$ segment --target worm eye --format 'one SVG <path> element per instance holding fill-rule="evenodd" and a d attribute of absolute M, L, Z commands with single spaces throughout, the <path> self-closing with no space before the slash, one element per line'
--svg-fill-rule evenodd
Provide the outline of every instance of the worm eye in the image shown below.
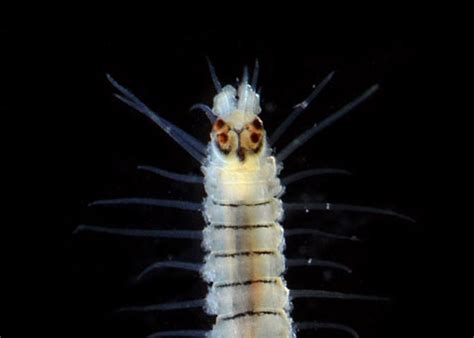
<path fill-rule="evenodd" d="M 260 139 L 260 135 L 256 133 L 252 133 L 250 137 L 250 138 L 253 143 L 257 143 Z"/>
<path fill-rule="evenodd" d="M 216 135 L 216 143 L 219 149 L 222 153 L 227 154 L 231 151 L 230 150 L 229 136 L 227 132 L 222 132 Z"/>
<path fill-rule="evenodd" d="M 218 119 L 215 123 L 214 125 L 215 129 L 221 129 L 225 126 L 225 122 L 221 119 Z"/>
<path fill-rule="evenodd" d="M 261 123 L 260 119 L 257 118 L 253 120 L 252 124 L 255 129 L 259 130 L 263 128 L 262 121 Z"/>
<path fill-rule="evenodd" d="M 218 141 L 220 144 L 224 144 L 228 141 L 228 137 L 227 133 L 222 133 L 218 135 Z"/>

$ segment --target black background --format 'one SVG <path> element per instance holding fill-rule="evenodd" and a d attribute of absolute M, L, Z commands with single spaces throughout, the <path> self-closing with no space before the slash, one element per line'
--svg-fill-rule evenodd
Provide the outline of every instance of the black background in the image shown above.
<path fill-rule="evenodd" d="M 145 196 L 200 201 L 205 194 L 199 186 L 176 183 L 135 169 L 138 164 L 147 164 L 178 172 L 199 174 L 199 166 L 154 124 L 113 97 L 114 90 L 104 76 L 108 72 L 120 83 L 130 89 L 150 107 L 207 143 L 210 125 L 203 113 L 188 110 L 193 103 L 201 102 L 211 105 L 214 91 L 205 60 L 208 55 L 214 63 L 221 82 L 233 84 L 245 65 L 252 66 L 256 57 L 260 60 L 263 110 L 261 116 L 269 134 L 324 76 L 335 69 L 335 77 L 324 91 L 278 142 L 276 151 L 315 122 L 321 120 L 376 82 L 381 90 L 343 119 L 315 137 L 285 161 L 283 175 L 310 168 L 342 168 L 353 172 L 353 177 L 334 176 L 316 177 L 288 186 L 285 201 L 328 201 L 393 209 L 417 219 L 415 225 L 392 218 L 346 213 L 311 212 L 307 215 L 288 214 L 282 226 L 289 228 L 313 226 L 326 231 L 357 235 L 366 240 L 361 243 L 334 241 L 310 237 L 287 240 L 287 257 L 310 257 L 336 260 L 353 267 L 352 275 L 312 268 L 290 270 L 286 276 L 289 288 L 322 289 L 389 296 L 390 303 L 326 300 L 296 300 L 292 314 L 294 321 L 313 320 L 337 322 L 353 326 L 364 337 L 427 336 L 433 312 L 430 286 L 437 277 L 431 261 L 431 234 L 434 230 L 429 219 L 433 185 L 431 173 L 434 165 L 432 114 L 425 106 L 430 80 L 426 78 L 423 35 L 404 36 L 382 32 L 367 34 L 325 34 L 310 25 L 288 29 L 236 30 L 193 28 L 150 27 L 101 30 L 93 33 L 75 33 L 56 41 L 52 62 L 59 71 L 60 101 L 68 103 L 63 114 L 57 116 L 60 144 L 55 144 L 59 160 L 68 169 L 55 171 L 55 179 L 62 189 L 58 205 L 65 218 L 60 227 L 52 229 L 63 244 L 56 260 L 60 278 L 53 294 L 59 298 L 58 306 L 45 307 L 49 318 L 56 318 L 50 334 L 71 337 L 141 337 L 158 330 L 177 329 L 209 329 L 213 321 L 198 310 L 169 313 L 115 314 L 114 310 L 127 305 L 140 305 L 205 297 L 206 287 L 197 274 L 170 270 L 154 273 L 141 284 L 133 280 L 143 268 L 157 260 L 169 258 L 198 261 L 203 258 L 199 243 L 186 240 L 135 239 L 89 233 L 71 235 L 77 224 L 95 224 L 113 227 L 201 229 L 204 223 L 200 214 L 156 208 L 88 208 L 87 204 L 96 199 L 135 196 Z M 343 332 L 301 332 L 300 337 L 344 337 Z"/>

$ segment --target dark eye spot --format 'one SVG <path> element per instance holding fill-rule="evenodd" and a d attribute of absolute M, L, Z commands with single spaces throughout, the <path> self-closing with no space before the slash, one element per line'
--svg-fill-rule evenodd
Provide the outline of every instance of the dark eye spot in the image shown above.
<path fill-rule="evenodd" d="M 261 121 L 259 119 L 255 119 L 252 123 L 254 127 L 258 130 L 262 129 L 263 127 Z"/>
<path fill-rule="evenodd" d="M 260 135 L 256 133 L 252 133 L 250 137 L 252 142 L 255 143 L 257 143 L 259 141 L 260 137 Z"/>
<path fill-rule="evenodd" d="M 228 135 L 226 133 L 222 133 L 218 135 L 219 141 L 219 143 L 226 143 L 228 140 Z"/>
<path fill-rule="evenodd" d="M 219 129 L 223 128 L 225 124 L 223 120 L 219 119 L 215 122 L 215 126 L 218 130 Z"/>

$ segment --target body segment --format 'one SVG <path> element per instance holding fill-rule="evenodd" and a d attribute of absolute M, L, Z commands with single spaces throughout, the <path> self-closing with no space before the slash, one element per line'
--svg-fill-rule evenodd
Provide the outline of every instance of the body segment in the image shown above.
<path fill-rule="evenodd" d="M 299 258 L 286 259 L 283 253 L 285 246 L 284 230 L 281 224 L 283 217 L 283 204 L 281 199 L 284 189 L 278 177 L 282 167 L 279 163 L 318 132 L 340 118 L 372 94 L 378 87 L 373 86 L 320 123 L 312 126 L 274 156 L 269 144 L 273 144 L 305 107 L 313 100 L 332 77 L 332 72 L 313 91 L 280 125 L 268 142 L 265 129 L 258 115 L 261 111 L 259 97 L 255 90 L 258 67 L 257 63 L 251 85 L 248 84 L 246 71 L 237 89 L 229 85 L 222 87 L 211 66 L 211 74 L 217 91 L 212 108 L 201 104 L 213 125 L 207 147 L 190 135 L 152 111 L 135 96 L 109 76 L 109 80 L 122 95 L 115 95 L 121 100 L 147 116 L 175 140 L 195 159 L 200 162 L 204 177 L 174 173 L 163 169 L 146 166 L 140 168 L 180 182 L 204 184 L 206 196 L 203 202 L 133 197 L 94 201 L 91 205 L 141 205 L 182 209 L 192 211 L 202 211 L 206 224 L 203 232 L 188 230 L 110 229 L 98 226 L 80 225 L 76 231 L 87 230 L 137 237 L 143 236 L 200 240 L 205 251 L 204 264 L 178 261 L 159 261 L 146 268 L 137 278 L 140 279 L 152 270 L 160 268 L 176 268 L 191 271 L 200 271 L 204 280 L 209 283 L 209 291 L 206 299 L 187 300 L 142 307 L 138 306 L 122 308 L 121 311 L 165 311 L 205 306 L 207 313 L 217 317 L 211 330 L 176 330 L 156 332 L 148 337 L 181 336 L 225 338 L 296 338 L 295 330 L 309 330 L 330 329 L 348 332 L 354 337 L 359 337 L 353 329 L 342 324 L 319 322 L 293 322 L 289 314 L 291 308 L 290 293 L 282 276 L 287 267 L 307 265 L 339 269 L 351 273 L 349 268 L 337 262 L 322 260 L 313 261 Z M 370 207 L 345 204 L 319 203 L 284 203 L 287 210 L 311 210 L 363 212 L 395 216 L 405 220 L 414 221 L 408 217 L 392 211 Z M 386 298 L 320 290 L 304 290 L 291 290 L 291 298 L 327 298 L 361 300 L 386 300 Z M 285 234 L 291 241 L 291 236 L 301 234 L 315 234 L 336 239 L 354 240 L 355 237 L 343 236 L 314 229 L 294 228 Z M 310 169 L 289 176 L 283 179 L 286 185 L 303 178 L 324 173 L 341 173 L 346 171 L 334 169 Z"/>
<path fill-rule="evenodd" d="M 205 176 L 205 188 L 207 196 L 204 202 L 204 216 L 207 223 L 203 236 L 203 246 L 207 253 L 202 273 L 205 280 L 211 284 L 206 301 L 206 312 L 217 316 L 216 322 L 209 336 L 213 338 L 263 338 L 267 337 L 278 338 L 292 337 L 291 319 L 289 317 L 289 292 L 282 277 L 285 270 L 284 245 L 283 229 L 280 224 L 283 214 L 282 204 L 280 199 L 283 189 L 277 176 L 278 168 L 274 158 L 267 147 L 262 123 L 256 115 L 259 111 L 258 96 L 248 84 L 244 82 L 239 87 L 239 101 L 234 96 L 236 91 L 228 86 L 216 97 L 213 111 L 218 113 L 218 118 L 214 125 L 210 143 L 208 160 L 202 169 Z"/>

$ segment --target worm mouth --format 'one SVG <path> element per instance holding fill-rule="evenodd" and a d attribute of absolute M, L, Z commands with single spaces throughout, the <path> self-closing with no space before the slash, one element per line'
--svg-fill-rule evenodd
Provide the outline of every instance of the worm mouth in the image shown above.
<path fill-rule="evenodd" d="M 239 146 L 237 150 L 237 154 L 238 158 L 241 162 L 244 162 L 245 160 L 245 151 L 244 149 L 240 147 L 240 143 Z"/>
<path fill-rule="evenodd" d="M 240 162 L 244 162 L 245 160 L 246 155 L 245 153 L 246 149 L 243 148 L 241 144 L 241 134 L 242 130 L 233 129 L 234 131 L 237 135 L 237 148 L 236 153 L 238 158 Z"/>

